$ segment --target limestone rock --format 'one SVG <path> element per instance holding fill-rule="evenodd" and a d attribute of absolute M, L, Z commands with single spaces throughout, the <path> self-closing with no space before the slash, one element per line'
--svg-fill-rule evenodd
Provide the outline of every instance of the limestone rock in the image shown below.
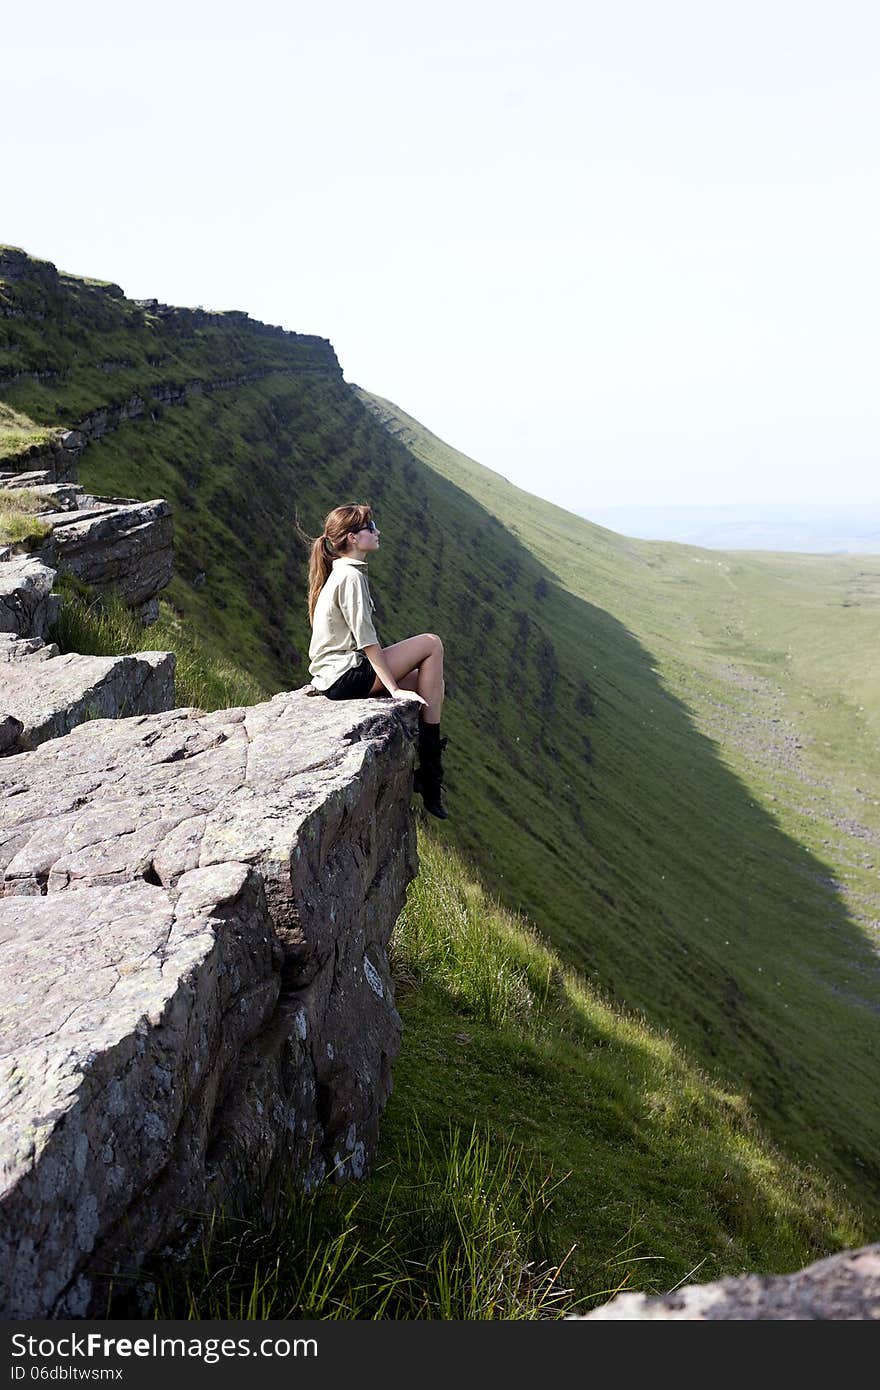
<path fill-rule="evenodd" d="M 173 524 L 170 505 L 162 499 L 145 502 L 109 502 L 102 499 L 93 506 L 73 511 L 58 511 L 40 517 L 53 527 L 54 561 L 60 570 L 71 574 L 102 592 L 113 590 L 131 607 L 145 604 L 171 581 L 173 560 Z"/>
<path fill-rule="evenodd" d="M 5 1139 L 2 1160 L 5 1223 L 0 1242 L 4 1316 L 21 1317 L 36 1308 L 50 1310 L 62 1294 L 67 1316 L 86 1312 L 81 1265 L 111 1221 L 130 1211 L 138 1228 L 127 1235 L 135 1248 L 151 1234 L 150 1191 L 170 1161 L 184 1162 L 204 1090 L 218 1089 L 243 1042 L 268 1015 L 277 997 L 277 979 L 272 976 L 270 925 L 260 900 L 258 879 L 246 865 L 227 866 L 191 872 L 173 898 L 161 888 L 142 882 L 47 897 L 0 900 L 0 940 L 13 1007 L 4 1008 L 2 1079 Z"/>
<path fill-rule="evenodd" d="M 410 790 L 417 711 L 382 701 L 317 702 L 298 690 L 255 707 L 201 715 L 183 709 L 129 720 L 90 722 L 0 766 L 0 1014 L 7 1034 L 3 1043 L 0 1298 L 6 1317 L 82 1317 L 102 1309 L 104 1275 L 136 1272 L 148 1251 L 176 1236 L 185 1210 L 251 1198 L 279 1166 L 307 1183 L 362 1175 L 374 1151 L 400 1033 L 386 956 L 387 940 L 417 866 Z"/>
<path fill-rule="evenodd" d="M 170 710 L 175 704 L 174 674 L 175 660 L 173 653 L 148 651 L 117 657 L 67 654 L 41 660 L 44 651 L 37 651 L 28 659 L 13 661 L 0 667 L 0 709 L 15 717 L 20 726 L 18 739 L 3 751 L 23 751 L 68 733 L 75 726 L 91 719 L 111 719 Z"/>
<path fill-rule="evenodd" d="M 54 643 L 46 643 L 39 638 L 31 637 L 20 637 L 8 632 L 0 632 L 0 664 L 23 661 L 31 659 L 46 660 L 58 655 L 58 646 Z"/>
<path fill-rule="evenodd" d="M 19 554 L 0 563 L 0 633 L 10 633 L 16 636 L 45 639 L 57 615 L 59 600 L 51 593 L 56 572 L 36 556 Z"/>
<path fill-rule="evenodd" d="M 25 488 L 38 487 L 46 485 L 54 486 L 49 471 L 44 470 L 25 472 L 16 472 L 0 471 L 0 487 Z M 8 468 L 8 462 L 4 460 L 4 466 Z"/>
<path fill-rule="evenodd" d="M 704 1285 L 690 1285 L 664 1297 L 650 1297 L 637 1293 L 624 1293 L 587 1315 L 586 1319 L 615 1320 L 880 1320 L 880 1243 L 857 1250 L 831 1256 L 790 1275 L 770 1277 L 754 1276 L 730 1278 Z"/>

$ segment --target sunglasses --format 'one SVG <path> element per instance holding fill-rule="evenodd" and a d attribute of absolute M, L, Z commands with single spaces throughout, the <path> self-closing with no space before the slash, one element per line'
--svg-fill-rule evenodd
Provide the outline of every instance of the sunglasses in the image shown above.
<path fill-rule="evenodd" d="M 362 530 L 366 530 L 375 533 L 378 529 L 374 521 L 371 520 L 359 529 Z"/>

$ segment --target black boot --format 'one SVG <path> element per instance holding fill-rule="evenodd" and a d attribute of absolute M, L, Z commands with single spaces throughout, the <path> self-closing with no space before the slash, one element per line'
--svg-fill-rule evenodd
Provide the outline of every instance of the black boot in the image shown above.
<path fill-rule="evenodd" d="M 419 723 L 419 766 L 414 775 L 414 791 L 421 794 L 426 811 L 441 819 L 448 818 L 448 813 L 442 802 L 442 784 L 443 780 L 442 753 L 448 742 L 448 737 L 441 738 L 438 724 Z"/>

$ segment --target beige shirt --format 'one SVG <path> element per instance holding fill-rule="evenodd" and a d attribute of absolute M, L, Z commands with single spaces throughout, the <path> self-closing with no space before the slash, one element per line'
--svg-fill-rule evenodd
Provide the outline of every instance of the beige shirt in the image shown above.
<path fill-rule="evenodd" d="M 309 669 L 313 686 L 319 690 L 326 690 L 345 672 L 357 664 L 359 651 L 369 645 L 380 645 L 372 619 L 374 606 L 369 590 L 366 562 L 338 556 L 333 562 L 332 569 L 318 597 L 314 611 L 312 634 L 309 650 Z"/>

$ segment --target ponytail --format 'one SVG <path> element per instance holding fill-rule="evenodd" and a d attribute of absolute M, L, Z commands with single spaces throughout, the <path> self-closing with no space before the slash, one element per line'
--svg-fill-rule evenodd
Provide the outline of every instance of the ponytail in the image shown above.
<path fill-rule="evenodd" d="M 308 608 L 310 626 L 313 622 L 314 610 L 318 597 L 331 572 L 334 555 L 325 534 L 314 540 L 311 549 L 309 564 Z"/>

